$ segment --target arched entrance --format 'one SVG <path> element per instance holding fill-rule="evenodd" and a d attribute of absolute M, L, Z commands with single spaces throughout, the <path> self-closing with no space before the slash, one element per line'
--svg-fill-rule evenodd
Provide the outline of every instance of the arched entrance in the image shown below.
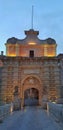
<path fill-rule="evenodd" d="M 25 89 L 24 96 L 24 105 L 27 106 L 33 106 L 38 105 L 39 101 L 38 103 L 39 97 L 39 91 L 35 88 L 30 88 L 26 90 Z"/>
<path fill-rule="evenodd" d="M 39 80 L 38 76 L 32 75 L 28 76 L 27 75 L 23 81 L 22 80 L 21 94 L 21 100 L 22 98 L 21 103 L 22 108 L 23 106 L 28 104 L 29 105 L 35 105 L 36 103 L 37 106 L 37 104 L 41 105 L 42 97 L 42 85 L 40 79 Z M 34 103 L 35 103 L 35 104 L 34 104 Z"/>

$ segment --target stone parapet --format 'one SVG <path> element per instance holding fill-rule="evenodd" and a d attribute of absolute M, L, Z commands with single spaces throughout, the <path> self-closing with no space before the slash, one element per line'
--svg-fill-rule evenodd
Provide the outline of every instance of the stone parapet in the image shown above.
<path fill-rule="evenodd" d="M 56 104 L 49 102 L 47 104 L 47 113 L 52 115 L 57 122 L 62 122 L 63 124 L 63 105 L 61 104 Z"/>

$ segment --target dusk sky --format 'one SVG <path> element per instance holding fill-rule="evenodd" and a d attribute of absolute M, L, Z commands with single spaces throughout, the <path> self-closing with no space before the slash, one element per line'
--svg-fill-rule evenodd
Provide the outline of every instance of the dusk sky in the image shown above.
<path fill-rule="evenodd" d="M 25 37 L 24 32 L 24 30 L 28 30 L 31 29 L 31 19 L 32 5 L 34 5 L 34 22 L 33 27 L 35 30 L 39 30 L 39 38 L 41 39 L 45 39 L 49 37 L 54 38 L 56 41 L 58 45 L 57 48 L 57 54 L 62 53 L 63 53 L 63 0 L 0 0 L 0 51 L 4 51 L 5 53 L 5 45 L 4 45 L 6 42 L 8 38 L 15 37 L 20 38 L 18 39 L 23 39 Z"/>

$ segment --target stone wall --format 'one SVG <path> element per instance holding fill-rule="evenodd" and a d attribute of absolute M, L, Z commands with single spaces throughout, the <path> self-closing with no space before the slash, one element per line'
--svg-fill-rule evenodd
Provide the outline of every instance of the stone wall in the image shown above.
<path fill-rule="evenodd" d="M 4 119 L 5 118 L 10 114 L 12 113 L 13 109 L 13 104 L 5 104 L 7 105 L 0 106 L 0 124 Z"/>
<path fill-rule="evenodd" d="M 34 58 L 18 57 L 6 57 L 3 59 L 4 67 L 3 65 L 2 80 L 2 88 L 3 98 L 4 102 L 8 102 L 9 103 L 14 100 L 14 96 L 13 93 L 14 95 L 15 86 L 18 86 L 18 94 L 19 98 L 22 98 L 22 93 L 23 81 L 25 82 L 24 78 L 25 79 L 28 77 L 26 76 L 31 77 L 36 77 L 36 79 L 39 79 L 41 85 L 41 89 L 38 90 L 42 93 L 40 95 L 42 99 L 44 95 L 47 95 L 48 99 L 49 100 L 53 100 L 51 101 L 55 100 L 60 97 L 60 78 L 59 74 L 58 59 L 56 58 L 46 58 L 46 57 L 44 58 L 40 57 Z M 40 89 L 40 84 L 39 87 Z"/>
<path fill-rule="evenodd" d="M 47 104 L 47 113 L 52 115 L 55 119 L 57 122 L 62 122 L 63 124 L 63 105 L 59 104 L 55 104 L 50 102 Z"/>

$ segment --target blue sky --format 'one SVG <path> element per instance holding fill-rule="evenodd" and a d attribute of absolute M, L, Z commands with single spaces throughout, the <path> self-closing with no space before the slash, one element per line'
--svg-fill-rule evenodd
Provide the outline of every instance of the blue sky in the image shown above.
<path fill-rule="evenodd" d="M 34 6 L 34 22 L 33 27 L 35 30 L 39 30 L 40 33 L 39 36 L 40 39 L 44 39 L 50 37 L 55 39 L 58 45 L 57 48 L 57 54 L 62 53 L 63 53 L 63 0 L 0 0 L 0 51 L 2 51 L 2 49 L 5 53 L 5 47 L 4 43 L 5 44 L 7 39 L 11 37 L 16 37 L 21 39 L 25 37 L 24 32 L 24 30 L 28 30 L 31 29 L 31 11 L 32 13 L 31 9 L 33 4 Z"/>

